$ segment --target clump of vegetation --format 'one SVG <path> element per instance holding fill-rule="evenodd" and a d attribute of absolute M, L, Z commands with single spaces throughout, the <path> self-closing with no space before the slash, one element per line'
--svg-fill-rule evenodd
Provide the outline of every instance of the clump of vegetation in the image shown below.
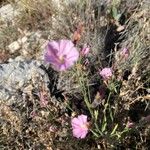
<path fill-rule="evenodd" d="M 0 124 L 0 133 L 1 137 L 0 144 L 0 148 L 17 149 L 89 149 L 150 149 L 149 141 L 150 133 L 150 109 L 149 105 L 150 93 L 150 69 L 148 65 L 150 61 L 148 29 L 149 29 L 149 22 L 147 1 L 141 0 L 132 2 L 119 0 L 107 1 L 103 0 L 99 1 L 86 0 L 72 1 L 70 3 L 60 2 L 59 9 L 55 7 L 54 2 L 45 0 L 44 2 L 36 1 L 26 1 L 22 0 L 20 5 L 23 5 L 23 14 L 18 17 L 19 22 L 18 26 L 22 26 L 22 30 L 30 24 L 30 30 L 33 31 L 39 29 L 43 34 L 44 38 L 51 40 L 46 47 L 44 57 L 49 67 L 41 66 L 49 78 L 49 82 L 48 91 L 41 83 L 38 94 L 32 91 L 30 96 L 25 98 L 22 102 L 17 102 L 12 106 L 1 103 L 1 108 L 2 124 Z"/>

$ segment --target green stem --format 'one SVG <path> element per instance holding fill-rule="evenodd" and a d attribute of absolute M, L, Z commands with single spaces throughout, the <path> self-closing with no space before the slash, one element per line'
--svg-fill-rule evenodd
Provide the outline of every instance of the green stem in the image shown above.
<path fill-rule="evenodd" d="M 80 85 L 82 88 L 82 93 L 84 97 L 84 102 L 85 102 L 88 109 L 89 110 L 92 117 L 93 119 L 93 112 L 90 105 L 89 100 L 87 100 L 91 97 L 88 98 L 89 94 L 88 93 L 88 97 L 86 91 L 85 83 L 84 79 L 85 80 L 83 76 L 84 74 L 82 71 L 81 74 L 77 68 L 77 72 Z M 86 80 L 87 80 L 87 79 L 86 78 Z M 86 84 L 87 86 L 87 83 Z M 88 92 L 89 92 L 89 91 L 88 90 Z"/>

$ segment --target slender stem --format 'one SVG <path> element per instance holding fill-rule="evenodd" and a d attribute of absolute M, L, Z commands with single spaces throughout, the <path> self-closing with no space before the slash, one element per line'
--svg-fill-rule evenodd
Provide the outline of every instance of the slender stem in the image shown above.
<path fill-rule="evenodd" d="M 82 93 L 84 97 L 84 101 L 86 103 L 86 105 L 89 111 L 90 111 L 90 113 L 93 119 L 93 112 L 92 110 L 89 102 L 89 99 L 90 97 L 88 97 L 90 95 L 88 94 L 88 96 L 87 96 L 86 88 L 85 85 L 87 85 L 87 83 L 85 84 L 85 81 L 84 80 L 86 79 L 83 77 L 84 73 L 82 72 L 80 73 L 79 69 L 77 69 L 78 79 L 79 79 L 80 86 L 82 87 Z M 86 81 L 87 81 L 87 78 Z M 79 63 L 80 64 L 80 63 Z M 82 71 L 82 70 L 81 70 Z M 88 92 L 89 92 L 89 91 Z"/>

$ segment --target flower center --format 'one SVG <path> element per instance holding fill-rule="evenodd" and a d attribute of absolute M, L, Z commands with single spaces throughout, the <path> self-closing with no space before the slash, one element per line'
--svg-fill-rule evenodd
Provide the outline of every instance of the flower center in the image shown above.
<path fill-rule="evenodd" d="M 59 56 L 58 58 L 60 62 L 60 63 L 64 64 L 65 62 L 66 55 L 62 55 L 64 56 Z"/>
<path fill-rule="evenodd" d="M 83 129 L 87 129 L 89 124 L 87 122 L 86 124 L 82 124 L 81 127 Z"/>

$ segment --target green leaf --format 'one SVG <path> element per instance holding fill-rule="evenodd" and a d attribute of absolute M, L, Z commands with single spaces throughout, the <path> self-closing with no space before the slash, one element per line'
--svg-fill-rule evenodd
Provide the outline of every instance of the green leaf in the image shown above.
<path fill-rule="evenodd" d="M 121 14 L 117 14 L 116 19 L 117 20 L 119 20 L 121 16 Z"/>
<path fill-rule="evenodd" d="M 117 10 L 117 9 L 114 5 L 112 8 L 112 14 L 114 19 L 116 19 L 117 15 L 118 15 Z"/>
<path fill-rule="evenodd" d="M 98 111 L 96 109 L 94 112 L 94 117 L 96 121 L 98 117 Z"/>
<path fill-rule="evenodd" d="M 117 8 L 114 6 L 112 6 L 112 14 L 113 18 L 117 21 L 120 19 L 121 15 L 122 14 L 118 14 Z"/>
<path fill-rule="evenodd" d="M 106 129 L 107 123 L 108 122 L 104 122 L 102 126 L 102 129 L 101 129 L 103 133 Z"/>
<path fill-rule="evenodd" d="M 112 136 L 116 131 L 118 127 L 118 124 L 116 124 L 116 125 L 111 133 Z"/>

